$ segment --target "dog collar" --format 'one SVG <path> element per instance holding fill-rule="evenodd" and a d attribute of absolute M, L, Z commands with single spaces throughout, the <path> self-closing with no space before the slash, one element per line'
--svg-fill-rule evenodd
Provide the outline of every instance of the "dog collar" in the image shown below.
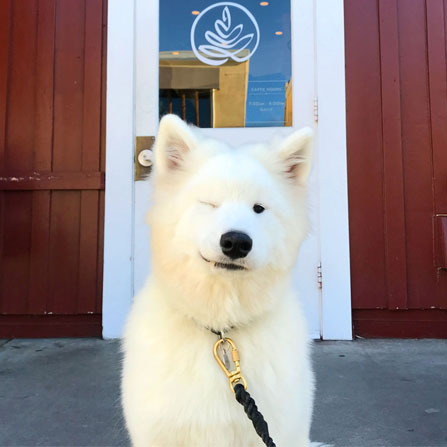
<path fill-rule="evenodd" d="M 209 330 L 209 331 L 218 336 L 219 336 L 220 339 L 224 339 L 225 337 L 225 333 L 227 333 L 229 331 L 234 329 L 236 327 L 232 326 L 230 327 L 220 331 L 210 327 L 206 326 L 205 325 L 205 329 Z"/>

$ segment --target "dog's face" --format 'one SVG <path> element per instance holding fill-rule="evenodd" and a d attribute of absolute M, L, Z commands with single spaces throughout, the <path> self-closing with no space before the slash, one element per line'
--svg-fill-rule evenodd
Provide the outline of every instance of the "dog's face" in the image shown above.
<path fill-rule="evenodd" d="M 306 231 L 305 185 L 310 166 L 310 131 L 305 129 L 294 134 L 274 147 L 263 145 L 251 146 L 239 149 L 231 149 L 219 142 L 201 139 L 192 129 L 174 115 L 168 115 L 162 119 L 156 145 L 155 208 L 152 213 L 155 248 L 161 250 L 160 257 L 166 259 L 166 264 L 181 263 L 191 274 L 236 275 L 268 269 L 275 271 L 289 269 L 294 263 L 298 246 Z"/>
<path fill-rule="evenodd" d="M 290 270 L 295 262 L 299 245 L 307 232 L 306 205 L 306 182 L 310 167 L 310 147 L 311 131 L 306 129 L 296 132 L 286 139 L 273 146 L 262 144 L 233 149 L 217 141 L 201 138 L 200 130 L 191 128 L 174 115 L 166 115 L 161 122 L 155 148 L 154 205 L 151 212 L 153 268 L 173 280 L 200 286 L 200 282 L 214 282 L 264 279 Z"/>

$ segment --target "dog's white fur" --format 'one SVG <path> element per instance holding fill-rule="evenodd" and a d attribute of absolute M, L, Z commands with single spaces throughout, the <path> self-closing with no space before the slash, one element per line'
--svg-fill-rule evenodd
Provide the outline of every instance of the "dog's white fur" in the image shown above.
<path fill-rule="evenodd" d="M 151 231 L 152 273 L 144 288 L 135 298 L 125 331 L 122 400 L 127 425 L 134 447 L 243 447 L 263 445 L 230 389 L 226 378 L 213 358 L 212 349 L 217 338 L 208 328 L 219 330 L 229 328 L 227 335 L 237 344 L 241 357 L 241 367 L 251 393 L 269 425 L 270 433 L 278 447 L 308 447 L 313 397 L 313 377 L 310 364 L 307 330 L 298 301 L 291 286 L 291 272 L 301 243 L 307 232 L 306 203 L 306 182 L 310 168 L 310 129 L 304 129 L 273 145 L 259 144 L 233 149 L 220 142 L 202 137 L 197 129 L 188 126 L 174 115 L 167 115 L 162 119 L 155 147 L 154 204 L 149 215 Z M 221 235 L 231 229 L 247 233 L 253 241 L 253 247 L 247 257 L 233 261 L 246 269 L 236 271 L 219 268 L 213 262 L 228 262 L 219 245 Z M 253 204 L 260 204 L 266 208 L 260 215 L 253 211 Z"/>

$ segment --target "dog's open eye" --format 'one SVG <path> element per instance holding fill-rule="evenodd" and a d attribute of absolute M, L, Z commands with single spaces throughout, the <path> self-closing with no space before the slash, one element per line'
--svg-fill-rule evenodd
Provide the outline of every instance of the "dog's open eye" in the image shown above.
<path fill-rule="evenodd" d="M 255 204 L 253 207 L 253 211 L 258 214 L 259 214 L 265 211 L 265 209 L 262 205 L 258 204 Z"/>
<path fill-rule="evenodd" d="M 209 206 L 213 208 L 217 208 L 217 205 L 214 203 L 206 201 L 199 200 L 199 204 L 200 203 L 204 205 Z"/>

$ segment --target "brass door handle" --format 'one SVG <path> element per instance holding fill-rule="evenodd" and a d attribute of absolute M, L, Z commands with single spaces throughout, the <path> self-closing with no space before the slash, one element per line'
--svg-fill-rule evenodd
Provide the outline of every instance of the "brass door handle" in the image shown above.
<path fill-rule="evenodd" d="M 152 166 L 153 162 L 153 158 L 152 156 L 153 154 L 151 149 L 145 149 L 140 152 L 139 153 L 137 159 L 139 164 L 143 166 L 144 167 L 148 167 Z"/>

